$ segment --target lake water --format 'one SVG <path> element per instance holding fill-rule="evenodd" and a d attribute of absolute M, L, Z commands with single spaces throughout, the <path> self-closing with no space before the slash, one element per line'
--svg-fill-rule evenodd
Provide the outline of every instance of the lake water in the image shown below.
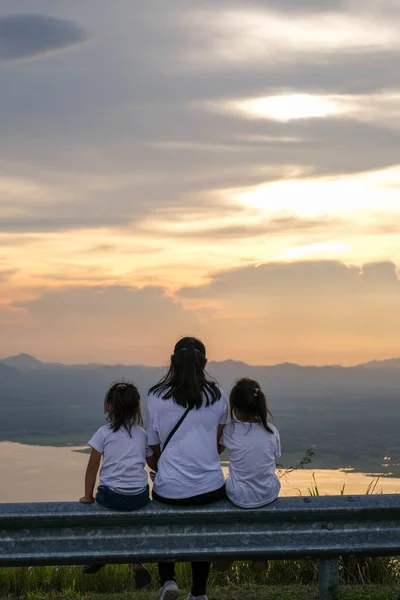
<path fill-rule="evenodd" d="M 88 455 L 69 447 L 52 447 L 32 446 L 8 442 L 0 442 L 0 502 L 74 501 L 84 494 L 84 476 Z M 286 496 L 298 495 L 300 489 L 303 495 L 307 495 L 309 487 L 313 486 L 313 473 L 321 494 L 339 494 L 345 483 L 345 494 L 364 494 L 370 484 L 378 475 L 368 475 L 340 470 L 312 470 L 295 471 L 282 479 L 281 495 Z M 375 492 L 394 493 L 400 492 L 400 478 L 381 478 L 376 487 Z"/>

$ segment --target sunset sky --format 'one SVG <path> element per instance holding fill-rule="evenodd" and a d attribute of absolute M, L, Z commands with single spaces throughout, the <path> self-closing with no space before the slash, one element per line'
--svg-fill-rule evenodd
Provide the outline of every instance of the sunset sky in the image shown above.
<path fill-rule="evenodd" d="M 0 17 L 0 356 L 28 352 L 45 361 L 164 364 L 179 335 L 201 336 L 215 361 L 230 358 L 252 363 L 349 364 L 400 356 L 400 5 L 398 0 L 246 0 L 67 0 L 1 0 Z"/>

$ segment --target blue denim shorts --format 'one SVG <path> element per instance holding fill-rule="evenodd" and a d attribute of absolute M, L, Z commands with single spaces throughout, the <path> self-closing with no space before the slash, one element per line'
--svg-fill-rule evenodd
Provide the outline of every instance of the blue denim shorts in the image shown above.
<path fill-rule="evenodd" d="M 106 486 L 102 485 L 98 487 L 96 497 L 96 502 L 100 505 L 107 508 L 118 511 L 134 511 L 144 507 L 150 502 L 149 489 L 149 485 L 142 493 L 131 495 L 120 494 L 112 490 Z"/>

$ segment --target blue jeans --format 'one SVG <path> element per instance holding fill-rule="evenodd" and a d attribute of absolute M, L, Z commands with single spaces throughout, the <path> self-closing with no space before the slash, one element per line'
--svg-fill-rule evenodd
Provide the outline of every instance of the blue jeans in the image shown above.
<path fill-rule="evenodd" d="M 134 511 L 144 507 L 150 502 L 149 490 L 149 486 L 141 493 L 133 495 L 127 495 L 118 493 L 103 485 L 100 485 L 97 490 L 96 498 L 96 502 L 100 505 L 109 509 L 119 511 Z"/>

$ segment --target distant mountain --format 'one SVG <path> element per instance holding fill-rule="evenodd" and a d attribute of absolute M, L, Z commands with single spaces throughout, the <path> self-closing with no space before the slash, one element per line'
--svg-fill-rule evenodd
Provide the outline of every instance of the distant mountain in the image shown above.
<path fill-rule="evenodd" d="M 335 468 L 350 466 L 366 472 L 389 471 L 400 474 L 400 441 L 398 430 L 400 415 L 400 358 L 344 368 L 340 366 L 301 366 L 289 363 L 267 366 L 254 366 L 238 361 L 210 362 L 206 367 L 228 394 L 236 379 L 240 377 L 249 377 L 258 381 L 267 394 L 269 404 L 282 437 L 283 462 L 293 464 L 313 444 L 317 448 L 315 468 Z M 137 384 L 141 395 L 143 414 L 145 418 L 147 390 L 165 373 L 165 367 L 114 365 L 69 365 L 42 362 L 29 355 L 22 354 L 0 361 L 0 440 L 22 441 L 27 443 L 56 445 L 85 443 L 98 426 L 104 423 L 103 399 L 108 386 L 118 380 L 132 381 Z M 389 464 L 387 468 L 382 468 L 382 463 Z M 392 458 L 384 461 L 383 456 Z"/>
<path fill-rule="evenodd" d="M 320 369 L 345 368 L 349 369 L 364 368 L 380 368 L 385 369 L 390 368 L 400 368 L 400 358 L 391 358 L 393 359 L 376 360 L 356 365 L 352 367 L 344 367 L 339 364 L 334 364 L 317 366 L 313 365 L 300 365 L 296 363 L 287 362 L 270 365 L 260 365 L 252 366 L 244 362 L 230 359 L 222 361 L 212 361 L 208 364 L 221 371 L 236 373 L 240 370 L 251 368 L 252 369 L 271 369 L 271 368 L 289 371 L 301 369 Z M 56 367 L 69 368 L 109 368 L 138 368 L 149 369 L 156 368 L 143 365 L 139 365 L 119 364 L 107 365 L 103 363 L 96 363 L 76 364 L 70 365 L 61 363 L 45 362 L 39 360 L 33 356 L 26 353 L 19 353 L 21 354 L 0 359 L 0 364 L 4 364 L 11 367 L 22 369 L 30 369 L 40 367 L 52 368 Z"/>
<path fill-rule="evenodd" d="M 15 368 L 11 367 L 6 364 L 3 364 L 0 360 L 0 385 L 3 380 L 4 383 L 4 378 L 8 377 L 12 378 L 15 377 Z"/>
<path fill-rule="evenodd" d="M 362 368 L 381 369 L 400 369 L 400 358 L 394 358 L 392 359 L 380 360 L 376 360 L 361 364 L 358 366 Z"/>
<path fill-rule="evenodd" d="M 42 365 L 43 363 L 34 357 L 28 354 L 24 353 L 20 353 L 20 354 L 13 356 L 0 360 L 0 363 L 12 367 L 20 369 L 30 369 L 35 368 Z"/>

